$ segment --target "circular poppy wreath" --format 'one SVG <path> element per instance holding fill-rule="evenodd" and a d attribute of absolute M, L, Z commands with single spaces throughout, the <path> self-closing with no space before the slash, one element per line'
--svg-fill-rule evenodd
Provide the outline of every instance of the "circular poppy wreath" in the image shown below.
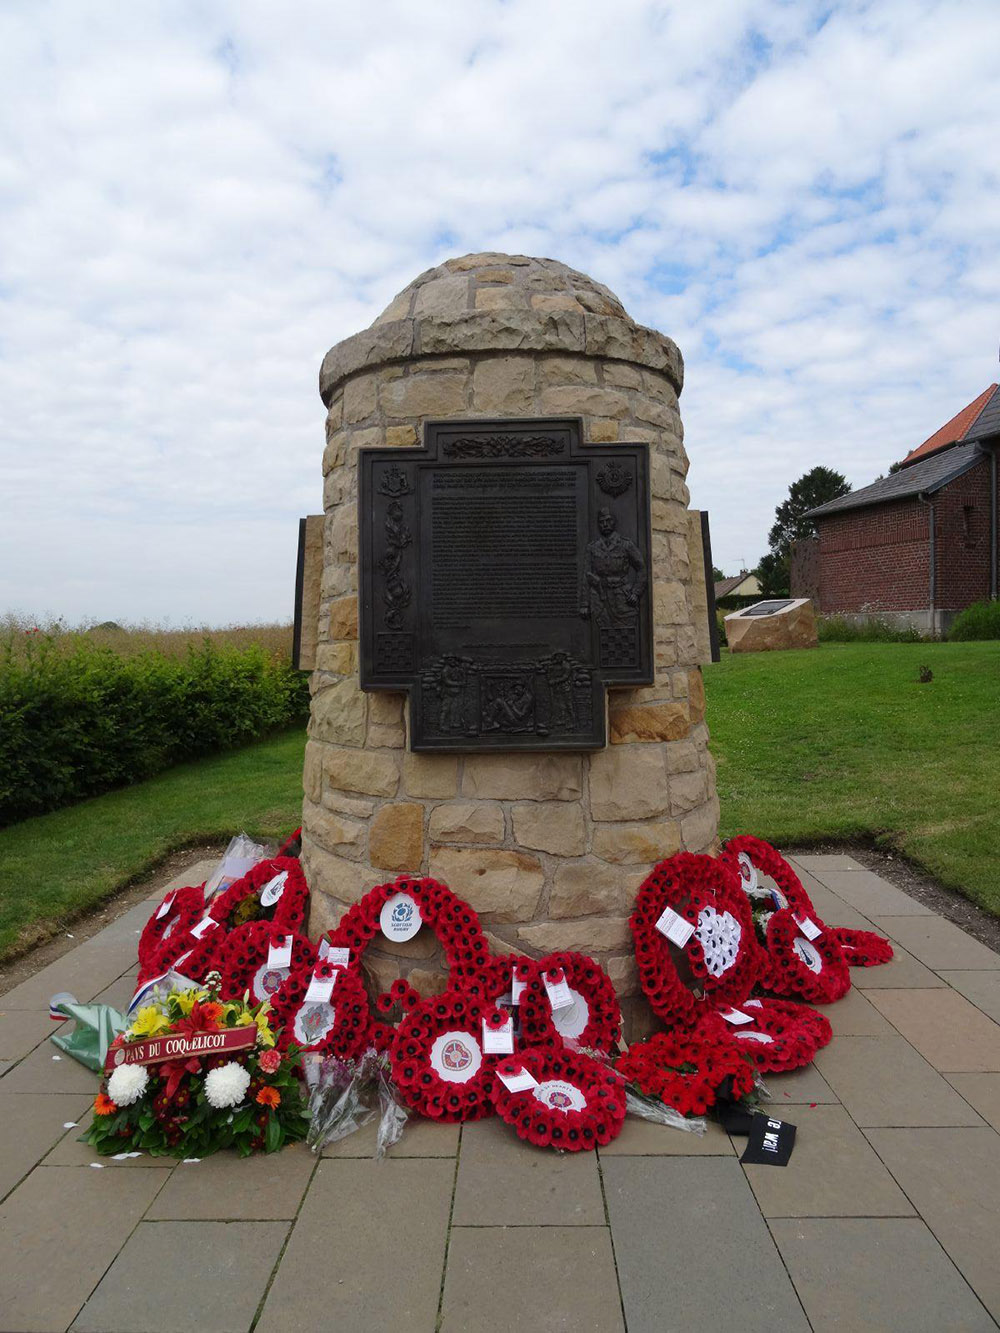
<path fill-rule="evenodd" d="M 747 874 L 747 861 L 751 869 L 762 872 L 771 878 L 786 902 L 782 905 L 792 907 L 800 914 L 806 914 L 821 924 L 816 917 L 812 903 L 798 876 L 784 857 L 771 844 L 750 835 L 742 835 L 728 841 L 724 846 L 719 858 L 733 869 L 745 891 L 750 894 L 756 878 Z M 748 860 L 741 860 L 741 854 Z"/>
<path fill-rule="evenodd" d="M 624 1085 L 610 1068 L 581 1053 L 546 1046 L 528 1048 L 513 1057 L 506 1057 L 498 1064 L 498 1070 L 513 1077 L 524 1068 L 536 1080 L 536 1087 L 512 1093 L 498 1077 L 494 1079 L 492 1098 L 498 1116 L 513 1128 L 519 1137 L 536 1145 L 571 1151 L 593 1150 L 612 1141 L 621 1130 L 626 1110 Z"/>
<path fill-rule="evenodd" d="M 615 1050 L 621 1034 L 621 1009 L 612 981 L 594 959 L 579 953 L 562 951 L 547 955 L 538 962 L 520 1001 L 522 1030 L 525 1041 L 533 1045 L 562 1045 L 568 1039 L 582 1047 L 608 1052 Z M 572 1005 L 558 1010 L 553 1009 L 544 984 L 546 976 L 554 982 L 560 969 L 573 999 Z"/>
<path fill-rule="evenodd" d="M 217 925 L 204 932 L 200 938 L 192 933 L 191 927 L 175 932 L 159 949 L 155 955 L 152 976 L 172 968 L 191 981 L 202 983 L 210 971 L 217 969 L 220 952 L 228 933 L 223 926 Z"/>
<path fill-rule="evenodd" d="M 727 1092 L 735 1102 L 752 1093 L 755 1087 L 754 1066 L 748 1056 L 715 1027 L 716 1016 L 712 1015 L 708 1020 L 689 1030 L 679 1029 L 658 1033 L 644 1041 L 633 1045 L 616 1063 L 617 1072 L 644 1095 L 661 1101 L 683 1116 L 703 1115 L 714 1104 L 728 1079 Z"/>
<path fill-rule="evenodd" d="M 484 1053 L 481 1040 L 482 1018 L 494 1012 L 493 1006 L 482 1003 L 458 988 L 421 1002 L 403 1016 L 391 1044 L 391 1073 L 404 1101 L 419 1114 L 438 1121 L 455 1123 L 479 1119 L 492 1113 L 491 1093 L 497 1056 Z"/>
<path fill-rule="evenodd" d="M 286 1050 L 292 1042 L 302 1050 L 349 1059 L 357 1057 L 371 1044 L 370 1020 L 367 999 L 356 971 L 321 961 L 292 971 L 271 1000 L 271 1024 L 280 1030 L 277 1043 L 279 1049 Z M 305 997 L 315 970 L 320 977 L 333 978 L 334 984 L 329 1002 L 306 1002 Z"/>
<path fill-rule="evenodd" d="M 249 992 L 251 1003 L 257 1005 L 274 997 L 284 982 L 293 971 L 311 967 L 316 963 L 317 950 L 304 935 L 292 935 L 290 966 L 269 968 L 268 959 L 271 944 L 290 933 L 267 921 L 254 921 L 229 933 L 219 949 L 217 967 L 222 976 L 220 995 L 223 1000 L 236 999 Z"/>
<path fill-rule="evenodd" d="M 211 902 L 207 911 L 212 918 L 233 929 L 253 921 L 271 921 L 285 933 L 299 932 L 303 929 L 309 896 L 309 890 L 299 860 L 293 857 L 277 857 L 261 860 L 247 874 L 235 881 Z M 261 905 L 261 894 L 270 881 L 283 871 L 287 875 L 279 898 L 271 905 Z"/>
<path fill-rule="evenodd" d="M 786 1072 L 809 1064 L 818 1050 L 829 1043 L 832 1037 L 832 1028 L 825 1016 L 803 1004 L 779 999 L 755 999 L 744 1001 L 738 1008 L 752 1019 L 750 1024 L 731 1025 L 719 1015 L 706 1016 L 706 1025 L 721 1038 L 726 1037 L 743 1047 L 745 1054 L 753 1060 L 759 1070 L 766 1073 Z"/>
<path fill-rule="evenodd" d="M 655 1014 L 668 1021 L 693 1022 L 704 999 L 715 1005 L 737 1003 L 750 993 L 763 959 L 755 937 L 750 903 L 738 886 L 731 867 L 705 854 L 679 853 L 656 866 L 640 887 L 630 920 L 641 986 Z M 655 926 L 667 906 L 695 928 L 684 947 L 673 946 Z M 698 987 L 701 997 L 692 992 Z"/>
<path fill-rule="evenodd" d="M 813 940 L 808 940 L 802 932 L 793 910 L 790 906 L 768 916 L 766 927 L 767 969 L 760 982 L 766 989 L 782 996 L 794 995 L 813 1003 L 828 1004 L 840 999 L 851 987 L 848 963 L 834 933 L 825 929 Z"/>
<path fill-rule="evenodd" d="M 481 975 L 490 957 L 488 945 L 475 911 L 443 884 L 431 878 L 401 875 L 395 881 L 376 886 L 348 909 L 335 929 L 327 933 L 326 937 L 332 947 L 345 947 L 351 950 L 352 966 L 360 966 L 365 950 L 380 932 L 381 911 L 386 901 L 398 893 L 409 894 L 419 906 L 422 924 L 432 929 L 440 943 L 449 967 L 448 992 Z M 372 1017 L 374 1043 L 379 1050 L 388 1049 L 393 1039 L 395 1028 Z"/>
<path fill-rule="evenodd" d="M 176 935 L 180 935 L 198 922 L 205 914 L 203 885 L 184 887 L 166 896 L 156 908 L 143 929 L 138 946 L 138 957 L 140 968 L 140 981 L 156 975 L 154 966 L 163 946 Z M 165 904 L 169 904 L 166 912 L 160 915 Z"/>
<path fill-rule="evenodd" d="M 849 966 L 871 967 L 889 962 L 895 955 L 890 941 L 875 932 L 842 927 L 831 928 L 830 933 L 839 945 Z"/>
<path fill-rule="evenodd" d="M 301 842 L 302 828 L 299 827 L 280 845 L 276 853 L 277 858 L 283 857 L 298 858 L 301 850 Z"/>

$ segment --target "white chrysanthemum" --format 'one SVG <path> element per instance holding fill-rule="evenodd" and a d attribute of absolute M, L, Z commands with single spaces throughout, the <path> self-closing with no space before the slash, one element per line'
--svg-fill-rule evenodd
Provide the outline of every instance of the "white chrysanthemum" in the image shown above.
<path fill-rule="evenodd" d="M 209 1071 L 205 1079 L 205 1095 L 210 1105 L 217 1109 L 222 1109 L 237 1106 L 243 1101 L 250 1083 L 250 1073 L 244 1068 L 233 1061 Z"/>
<path fill-rule="evenodd" d="M 118 1106 L 129 1106 L 139 1100 L 145 1093 L 149 1078 L 147 1069 L 141 1065 L 122 1065 L 114 1069 L 108 1080 L 108 1095 Z"/>

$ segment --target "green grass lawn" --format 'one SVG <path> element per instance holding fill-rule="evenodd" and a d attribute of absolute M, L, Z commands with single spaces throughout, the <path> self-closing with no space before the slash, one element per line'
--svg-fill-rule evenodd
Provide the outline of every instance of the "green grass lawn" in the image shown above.
<path fill-rule="evenodd" d="M 301 823 L 304 728 L 297 728 L 228 754 L 178 766 L 146 782 L 0 829 L 0 959 L 56 931 L 76 914 L 92 907 L 156 865 L 171 852 L 197 842 L 226 839 L 241 829 L 258 838 L 280 838 Z"/>
<path fill-rule="evenodd" d="M 717 761 L 723 836 L 745 831 L 785 846 L 874 835 L 993 913 L 1000 914 L 1000 643 L 968 642 L 949 644 L 822 644 L 817 650 L 724 656 L 721 663 L 705 668 L 711 747 Z M 917 679 L 920 665 L 931 667 L 934 680 L 922 685 Z"/>

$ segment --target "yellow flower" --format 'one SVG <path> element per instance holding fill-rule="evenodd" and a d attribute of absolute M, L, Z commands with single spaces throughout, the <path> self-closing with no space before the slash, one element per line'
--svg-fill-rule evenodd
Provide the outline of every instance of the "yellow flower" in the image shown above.
<path fill-rule="evenodd" d="M 153 1037 L 167 1031 L 169 1027 L 169 1021 L 157 1006 L 147 1006 L 140 1008 L 129 1029 L 129 1036 L 134 1038 L 147 1037 Z"/>
<path fill-rule="evenodd" d="M 276 1039 L 268 1023 L 268 1014 L 263 1007 L 258 1013 L 256 1017 L 256 1023 L 258 1031 L 258 1044 L 265 1047 L 274 1047 Z"/>
<path fill-rule="evenodd" d="M 186 1017 L 190 1014 L 196 1001 L 200 999 L 204 1001 L 208 992 L 189 989 L 189 990 L 173 992 L 171 998 L 182 1016 Z"/>

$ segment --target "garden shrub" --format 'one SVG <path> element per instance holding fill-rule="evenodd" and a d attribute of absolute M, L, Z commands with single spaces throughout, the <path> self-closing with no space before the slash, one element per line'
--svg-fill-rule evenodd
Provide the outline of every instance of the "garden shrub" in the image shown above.
<path fill-rule="evenodd" d="M 1000 600 L 975 602 L 957 616 L 948 633 L 948 639 L 952 641 L 987 640 L 1000 639 Z"/>
<path fill-rule="evenodd" d="M 913 643 L 924 642 L 927 636 L 923 635 L 913 626 L 899 626 L 879 617 L 872 616 L 861 622 L 855 622 L 842 615 L 817 616 L 817 635 L 820 642 L 874 642 Z"/>

